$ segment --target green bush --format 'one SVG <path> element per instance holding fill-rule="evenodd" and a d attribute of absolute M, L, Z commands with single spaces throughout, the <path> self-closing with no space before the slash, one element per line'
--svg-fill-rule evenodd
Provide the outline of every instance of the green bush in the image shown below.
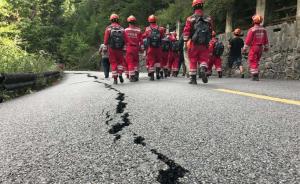
<path fill-rule="evenodd" d="M 49 55 L 42 51 L 39 52 L 41 53 L 36 54 L 32 54 L 28 53 L 20 48 L 17 43 L 17 41 L 9 39 L 10 38 L 0 38 L 0 73 L 10 73 L 31 72 L 38 73 L 47 71 L 56 70 L 56 66 L 54 61 L 53 61 Z"/>

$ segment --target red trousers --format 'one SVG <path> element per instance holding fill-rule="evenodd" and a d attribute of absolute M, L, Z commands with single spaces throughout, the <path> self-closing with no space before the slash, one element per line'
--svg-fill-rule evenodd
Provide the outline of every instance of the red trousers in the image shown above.
<path fill-rule="evenodd" d="M 209 50 L 207 46 L 205 45 L 195 45 L 192 41 L 191 46 L 188 50 L 188 54 L 190 61 L 190 75 L 196 75 L 197 73 L 198 64 L 199 64 L 201 68 L 203 66 L 207 68 L 208 67 L 209 55 Z"/>
<path fill-rule="evenodd" d="M 155 48 L 149 47 L 147 51 L 147 62 L 149 65 L 148 72 L 150 73 L 154 72 L 156 67 L 160 67 L 161 57 L 162 56 L 161 52 L 161 48 Z"/>
<path fill-rule="evenodd" d="M 250 71 L 251 74 L 258 74 L 259 72 L 259 63 L 262 55 L 263 49 L 263 47 L 258 45 L 256 46 L 254 45 L 253 47 L 252 45 L 249 51 L 248 60 Z"/>
<path fill-rule="evenodd" d="M 128 46 L 126 50 L 126 61 L 128 68 L 129 74 L 130 76 L 135 75 L 135 71 L 139 70 L 138 69 L 139 55 L 139 48 L 134 46 Z"/>
<path fill-rule="evenodd" d="M 161 64 L 161 68 L 167 69 L 168 68 L 168 64 L 169 52 L 168 51 L 166 52 L 162 51 L 161 63 L 159 64 Z"/>
<path fill-rule="evenodd" d="M 177 72 L 179 69 L 179 53 L 174 52 L 170 52 L 169 55 L 169 59 L 168 68 L 172 70 L 170 71 Z"/>
<path fill-rule="evenodd" d="M 112 75 L 113 78 L 117 77 L 119 75 L 117 74 L 122 75 L 123 71 L 123 66 L 124 60 L 123 51 L 120 49 L 114 49 L 110 48 L 108 49 L 109 53 L 109 59 L 111 67 Z"/>
<path fill-rule="evenodd" d="M 217 56 L 210 56 L 208 66 L 208 73 L 211 73 L 212 71 L 212 67 L 215 66 L 216 71 L 220 72 L 221 70 L 222 72 L 222 62 L 221 57 Z"/>

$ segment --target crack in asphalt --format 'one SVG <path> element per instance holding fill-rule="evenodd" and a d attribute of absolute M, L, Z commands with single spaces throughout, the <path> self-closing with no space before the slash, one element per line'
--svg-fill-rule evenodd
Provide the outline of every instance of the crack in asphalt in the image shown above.
<path fill-rule="evenodd" d="M 156 155 L 158 156 L 156 157 L 170 167 L 166 170 L 161 170 L 159 171 L 159 175 L 157 179 L 158 182 L 162 184 L 175 184 L 179 183 L 178 179 L 184 177 L 185 174 L 190 172 L 178 164 L 173 160 L 172 160 L 166 156 L 158 152 L 154 149 L 151 149 L 151 152 Z"/>
<path fill-rule="evenodd" d="M 135 144 L 144 146 L 145 148 L 146 144 L 145 141 L 144 143 L 145 139 L 145 138 L 141 136 L 139 136 L 135 138 L 134 141 Z"/>
<path fill-rule="evenodd" d="M 157 159 L 161 161 L 166 164 L 169 168 L 166 170 L 159 170 L 159 176 L 157 177 L 157 181 L 162 184 L 178 184 L 179 182 L 179 178 L 183 178 L 187 172 L 188 173 L 190 172 L 189 171 L 178 164 L 177 163 L 161 153 L 160 153 L 155 149 L 148 148 L 153 154 L 157 155 Z M 116 107 L 116 114 L 123 114 L 121 117 L 121 122 L 115 123 L 117 124 L 112 125 L 108 132 L 114 135 L 115 136 L 114 141 L 114 143 L 121 139 L 121 135 L 119 134 L 124 128 L 129 126 L 133 123 L 130 122 L 129 116 L 130 116 L 128 112 L 124 113 L 125 110 L 127 106 L 127 103 L 124 103 L 125 99 L 125 93 L 123 93 L 110 85 L 104 82 L 97 81 L 93 81 L 105 85 L 105 88 L 107 88 L 116 92 L 117 92 L 118 96 L 119 97 L 115 98 L 118 102 L 117 106 Z M 141 145 L 141 146 L 146 147 L 145 138 L 141 136 L 139 136 L 135 133 L 133 133 L 134 137 L 134 144 Z M 114 120 L 109 113 L 110 112 L 106 112 L 106 124 L 109 125 L 109 121 L 110 122 Z M 94 77 L 92 76 L 88 75 L 88 77 Z"/>
<path fill-rule="evenodd" d="M 116 113 L 119 114 L 124 113 L 125 109 L 127 105 L 127 103 L 124 103 L 125 98 L 125 94 L 123 93 L 118 93 L 118 97 L 115 99 L 118 100 L 118 104 L 116 109 Z M 127 119 L 128 121 L 128 116 Z"/>

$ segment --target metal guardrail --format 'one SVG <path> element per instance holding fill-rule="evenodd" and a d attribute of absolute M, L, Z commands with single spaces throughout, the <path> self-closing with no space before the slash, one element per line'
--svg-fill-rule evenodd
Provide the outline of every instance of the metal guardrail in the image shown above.
<path fill-rule="evenodd" d="M 9 91 L 16 90 L 24 88 L 33 87 L 37 84 L 37 80 L 40 79 L 47 79 L 45 80 L 59 78 L 61 74 L 60 73 L 59 71 L 53 71 L 51 72 L 47 72 L 40 74 L 27 73 L 17 74 L 0 74 L 0 89 Z"/>

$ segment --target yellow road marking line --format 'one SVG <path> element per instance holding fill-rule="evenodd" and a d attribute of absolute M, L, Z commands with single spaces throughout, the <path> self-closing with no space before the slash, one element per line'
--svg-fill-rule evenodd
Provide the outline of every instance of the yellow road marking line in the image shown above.
<path fill-rule="evenodd" d="M 299 105 L 300 107 L 300 101 L 296 100 L 285 99 L 281 98 L 272 97 L 270 96 L 260 95 L 252 93 L 248 93 L 234 90 L 224 89 L 214 89 L 217 91 L 228 93 L 244 96 L 256 98 L 261 99 L 277 102 L 288 104 L 295 105 Z"/>

